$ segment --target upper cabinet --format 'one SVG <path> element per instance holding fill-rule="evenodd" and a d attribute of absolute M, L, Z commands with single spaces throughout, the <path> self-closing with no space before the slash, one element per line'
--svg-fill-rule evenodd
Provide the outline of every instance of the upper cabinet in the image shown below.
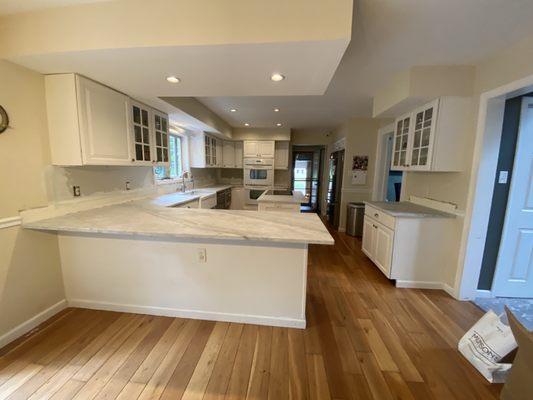
<path fill-rule="evenodd" d="M 275 141 L 275 150 L 274 165 L 275 169 L 288 169 L 289 165 L 289 141 Z"/>
<path fill-rule="evenodd" d="M 197 168 L 216 167 L 222 167 L 223 163 L 223 141 L 211 135 L 204 133 L 191 136 L 190 141 L 190 159 L 191 167 Z"/>
<path fill-rule="evenodd" d="M 412 171 L 427 171 L 450 172 L 462 171 L 464 167 L 464 155 L 465 141 L 467 137 L 469 116 L 471 115 L 471 98 L 459 97 L 442 97 L 398 118 L 395 122 L 395 127 L 391 165 L 391 170 Z"/>
<path fill-rule="evenodd" d="M 154 134 L 155 138 L 154 145 L 155 152 L 154 159 L 157 165 L 165 164 L 169 162 L 169 125 L 168 116 L 165 114 L 154 110 L 152 114 L 152 118 L 154 125 Z"/>
<path fill-rule="evenodd" d="M 57 165 L 152 165 L 156 162 L 157 150 L 155 144 L 156 134 L 154 117 L 156 113 L 166 119 L 165 128 L 168 134 L 168 119 L 166 115 L 134 101 L 124 94 L 86 78 L 75 74 L 48 75 L 45 79 L 47 111 L 52 164 Z M 163 153 L 164 146 L 160 146 L 162 164 L 166 162 Z"/>
<path fill-rule="evenodd" d="M 275 141 L 244 141 L 244 149 L 243 154 L 245 158 L 273 158 L 275 153 Z"/>

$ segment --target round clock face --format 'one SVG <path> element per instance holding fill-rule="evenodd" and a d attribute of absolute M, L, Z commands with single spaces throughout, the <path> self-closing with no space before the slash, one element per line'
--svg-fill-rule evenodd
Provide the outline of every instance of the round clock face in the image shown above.
<path fill-rule="evenodd" d="M 4 132 L 7 129 L 9 122 L 8 116 L 5 110 L 1 105 L 0 107 L 0 133 Z"/>

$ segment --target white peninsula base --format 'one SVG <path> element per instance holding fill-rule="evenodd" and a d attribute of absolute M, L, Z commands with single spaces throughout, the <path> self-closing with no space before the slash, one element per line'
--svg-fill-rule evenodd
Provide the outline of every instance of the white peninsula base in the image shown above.
<path fill-rule="evenodd" d="M 306 328 L 305 309 L 307 270 L 307 244 L 294 244 L 247 241 L 203 240 L 194 239 L 134 237 L 130 235 L 102 235 L 71 233 L 59 233 L 59 242 L 66 295 L 69 306 L 97 309 L 212 320 L 250 323 L 286 327 Z M 205 262 L 200 261 L 200 255 L 205 250 Z"/>

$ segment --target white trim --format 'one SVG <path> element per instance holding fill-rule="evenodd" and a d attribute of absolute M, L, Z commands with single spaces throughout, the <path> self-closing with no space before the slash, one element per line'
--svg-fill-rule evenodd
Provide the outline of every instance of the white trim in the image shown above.
<path fill-rule="evenodd" d="M 472 297 L 472 299 L 479 298 L 493 298 L 494 296 L 491 290 L 483 290 L 479 289 L 476 291 L 476 295 Z"/>
<path fill-rule="evenodd" d="M 67 301 L 64 299 L 60 301 L 19 325 L 9 331 L 0 337 L 0 349 L 20 337 L 24 335 L 59 312 L 67 308 Z"/>
<path fill-rule="evenodd" d="M 384 201 L 386 196 L 386 188 L 387 188 L 385 176 L 386 171 L 388 176 L 387 154 L 386 153 L 387 149 L 386 136 L 391 134 L 394 135 L 394 122 L 384 127 L 378 129 L 378 138 L 376 148 L 376 152 L 375 165 L 372 195 L 372 200 L 377 201 Z"/>
<path fill-rule="evenodd" d="M 451 286 L 445 283 L 440 282 L 418 281 L 400 280 L 396 280 L 396 288 L 405 288 L 428 289 L 433 289 L 442 290 L 449 294 L 452 298 L 457 298 L 457 295 L 454 290 Z"/>
<path fill-rule="evenodd" d="M 11 227 L 21 225 L 22 221 L 22 219 L 19 215 L 14 217 L 9 217 L 0 219 L 0 229 L 8 228 Z"/>
<path fill-rule="evenodd" d="M 455 289 L 460 299 L 468 299 L 476 297 L 479 291 L 477 289 L 489 220 L 497 163 L 498 152 L 493 149 L 499 147 L 506 99 L 526 94 L 533 89 L 533 75 L 524 78 L 499 87 L 481 94 L 480 98 L 471 177 L 469 186 L 466 211 L 461 240 L 455 284 Z"/>
<path fill-rule="evenodd" d="M 370 193 L 372 189 L 368 188 L 341 188 L 341 192 L 344 193 Z"/>
<path fill-rule="evenodd" d="M 93 301 L 80 299 L 69 299 L 68 302 L 69 307 L 73 307 L 122 312 L 163 316 L 205 320 L 254 324 L 281 327 L 306 329 L 306 319 L 296 319 L 277 317 L 249 315 L 243 314 L 224 313 L 161 307 L 146 306 Z"/>

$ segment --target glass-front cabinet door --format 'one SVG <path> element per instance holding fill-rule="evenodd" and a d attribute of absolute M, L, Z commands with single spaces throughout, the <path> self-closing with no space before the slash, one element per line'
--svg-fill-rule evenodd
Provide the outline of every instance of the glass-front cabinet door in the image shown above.
<path fill-rule="evenodd" d="M 155 142 L 155 162 L 158 164 L 167 164 L 169 161 L 169 130 L 168 117 L 164 114 L 154 110 L 153 115 L 154 126 Z"/>
<path fill-rule="evenodd" d="M 418 109 L 414 113 L 414 124 L 410 156 L 410 169 L 415 170 L 429 170 L 431 167 L 431 160 L 435 127 L 435 123 L 437 115 L 438 99 L 436 101 Z"/>
<path fill-rule="evenodd" d="M 132 102 L 130 107 L 131 117 L 131 126 L 133 133 L 133 149 L 132 162 L 138 163 L 142 165 L 152 165 L 152 160 L 151 147 L 152 141 L 150 125 L 150 109 L 147 107 L 139 103 Z"/>
<path fill-rule="evenodd" d="M 391 169 L 396 170 L 403 170 L 409 167 L 408 151 L 409 143 L 409 136 L 411 124 L 411 114 L 409 114 L 399 118 L 396 123 L 394 138 L 392 158 L 391 164 Z"/>

